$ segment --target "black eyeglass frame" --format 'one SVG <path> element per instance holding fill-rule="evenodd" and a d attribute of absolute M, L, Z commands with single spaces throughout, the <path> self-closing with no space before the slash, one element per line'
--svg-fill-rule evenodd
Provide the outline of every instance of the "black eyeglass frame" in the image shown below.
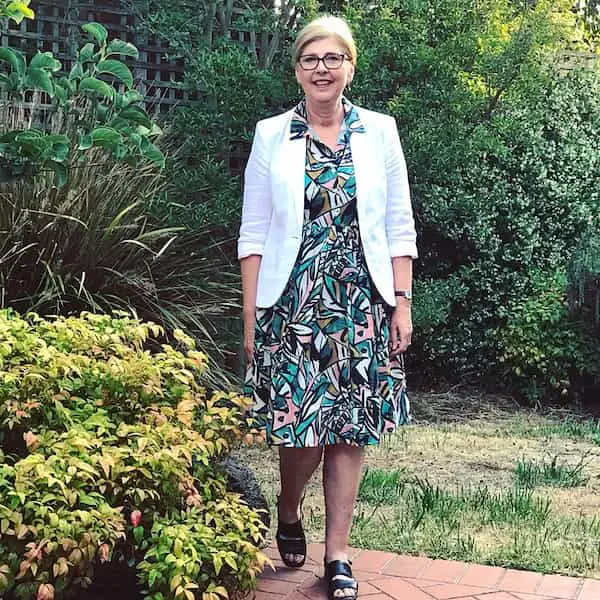
<path fill-rule="evenodd" d="M 318 56 L 314 54 L 310 54 L 302 55 L 298 57 L 297 62 L 302 70 L 307 71 L 312 71 L 316 70 L 321 62 L 327 70 L 336 70 L 341 69 L 345 60 L 352 60 L 348 55 L 341 53 L 335 53 L 329 52 L 322 56 Z M 310 68 L 304 67 L 301 61 L 303 57 L 309 57 L 317 59 L 317 61 L 314 67 Z M 328 57 L 335 57 L 340 60 L 339 66 L 332 67 L 328 66 L 324 60 Z"/>

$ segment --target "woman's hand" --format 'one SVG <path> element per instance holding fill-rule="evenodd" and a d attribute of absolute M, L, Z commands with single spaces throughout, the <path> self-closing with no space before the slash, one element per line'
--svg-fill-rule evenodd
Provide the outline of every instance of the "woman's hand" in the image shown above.
<path fill-rule="evenodd" d="M 256 309 L 252 310 L 244 310 L 243 317 L 243 339 L 245 355 L 249 364 L 252 361 L 254 353 L 255 330 L 256 318 Z"/>
<path fill-rule="evenodd" d="M 390 325 L 390 355 L 393 357 L 406 351 L 411 343 L 412 328 L 411 305 L 409 301 L 401 300 L 397 305 L 392 315 Z"/>

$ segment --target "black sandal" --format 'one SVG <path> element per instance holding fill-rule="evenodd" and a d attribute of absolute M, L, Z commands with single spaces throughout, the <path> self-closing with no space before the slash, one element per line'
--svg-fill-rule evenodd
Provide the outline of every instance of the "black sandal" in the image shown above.
<path fill-rule="evenodd" d="M 305 563 L 307 552 L 307 546 L 305 534 L 300 520 L 293 523 L 288 523 L 282 522 L 279 518 L 279 499 L 277 504 L 278 510 L 278 526 L 276 536 L 277 546 L 282 560 L 287 567 L 294 568 L 301 568 Z M 285 558 L 288 554 L 303 555 L 302 561 L 294 562 Z"/>
<path fill-rule="evenodd" d="M 352 561 L 334 560 L 325 564 L 325 577 L 328 589 L 328 600 L 339 600 L 340 598 L 348 600 L 356 600 L 358 597 L 358 583 L 353 576 L 351 567 Z M 342 590 L 353 590 L 353 595 L 347 595 L 343 596 L 335 595 L 335 592 Z"/>

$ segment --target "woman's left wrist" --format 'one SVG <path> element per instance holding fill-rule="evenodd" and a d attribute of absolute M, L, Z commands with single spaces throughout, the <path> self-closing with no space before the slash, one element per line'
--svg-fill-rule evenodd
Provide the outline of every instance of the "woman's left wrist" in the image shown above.
<path fill-rule="evenodd" d="M 396 309 L 406 310 L 410 311 L 412 307 L 412 302 L 404 298 L 400 297 L 401 298 L 396 298 Z"/>

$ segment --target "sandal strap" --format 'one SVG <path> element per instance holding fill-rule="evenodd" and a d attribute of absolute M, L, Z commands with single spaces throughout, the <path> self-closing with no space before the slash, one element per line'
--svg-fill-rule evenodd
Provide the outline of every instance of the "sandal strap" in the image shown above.
<path fill-rule="evenodd" d="M 338 560 L 334 560 L 329 562 L 325 564 L 326 576 L 329 581 L 334 577 L 339 575 L 347 577 L 354 580 L 351 567 L 351 561 Z M 346 587 L 352 587 L 350 584 Z M 339 579 L 334 581 L 340 581 Z"/>
<path fill-rule="evenodd" d="M 305 556 L 307 551 L 306 542 L 305 538 L 290 538 L 277 534 L 276 537 L 278 548 L 282 554 L 293 554 Z"/>
<path fill-rule="evenodd" d="M 278 524 L 277 535 L 283 536 L 287 539 L 304 539 L 305 535 L 302 524 L 300 520 L 293 523 L 286 523 L 278 520 Z"/>
<path fill-rule="evenodd" d="M 355 600 L 358 596 L 358 583 L 353 576 L 351 568 L 351 561 L 335 560 L 325 564 L 325 572 L 328 588 L 328 600 L 337 600 L 336 591 L 345 590 L 353 590 L 352 596 L 345 595 L 345 600 Z"/>

